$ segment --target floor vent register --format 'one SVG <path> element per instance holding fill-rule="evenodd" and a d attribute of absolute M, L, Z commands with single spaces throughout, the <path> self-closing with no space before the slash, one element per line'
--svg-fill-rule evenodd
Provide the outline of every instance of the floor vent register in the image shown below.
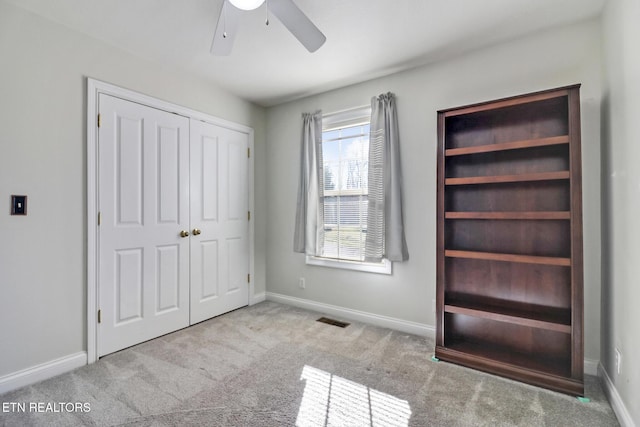
<path fill-rule="evenodd" d="M 343 328 L 344 328 L 350 325 L 350 323 L 348 323 L 329 318 L 323 317 L 320 318 L 316 321 Z"/>

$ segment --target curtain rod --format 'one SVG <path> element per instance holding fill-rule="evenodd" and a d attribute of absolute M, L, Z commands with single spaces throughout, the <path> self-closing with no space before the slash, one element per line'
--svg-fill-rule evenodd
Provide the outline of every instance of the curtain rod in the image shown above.
<path fill-rule="evenodd" d="M 354 111 L 361 110 L 366 108 L 370 108 L 370 105 L 362 105 L 360 106 L 354 107 L 346 109 L 335 111 L 328 113 L 323 113 L 323 117 L 325 118 Z"/>

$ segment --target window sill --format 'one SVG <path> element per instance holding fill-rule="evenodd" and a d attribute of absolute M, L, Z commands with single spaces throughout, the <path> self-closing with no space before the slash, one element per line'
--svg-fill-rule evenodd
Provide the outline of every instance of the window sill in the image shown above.
<path fill-rule="evenodd" d="M 332 259 L 310 256 L 306 256 L 306 264 L 325 267 L 352 270 L 372 273 L 392 275 L 392 262 L 384 258 L 381 264 Z"/>

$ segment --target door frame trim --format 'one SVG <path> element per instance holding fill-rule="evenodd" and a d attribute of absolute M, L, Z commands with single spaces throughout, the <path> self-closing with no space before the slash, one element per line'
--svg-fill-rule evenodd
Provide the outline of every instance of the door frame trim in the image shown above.
<path fill-rule="evenodd" d="M 144 94 L 95 79 L 87 78 L 87 115 L 86 119 L 87 129 L 87 313 L 87 363 L 91 364 L 98 360 L 98 309 L 99 305 L 98 278 L 99 246 L 98 223 L 98 152 L 97 148 L 98 132 L 97 123 L 99 94 L 105 94 L 192 119 L 199 120 L 247 134 L 250 152 L 255 154 L 254 145 L 254 130 L 250 127 L 236 123 L 149 96 Z M 249 222 L 249 274 L 254 278 L 255 230 L 253 217 Z M 252 154 L 249 158 L 248 172 L 249 210 L 254 213 L 254 158 Z M 249 284 L 249 297 L 247 302 L 250 306 L 256 302 L 254 298 L 255 288 L 255 278 Z"/>

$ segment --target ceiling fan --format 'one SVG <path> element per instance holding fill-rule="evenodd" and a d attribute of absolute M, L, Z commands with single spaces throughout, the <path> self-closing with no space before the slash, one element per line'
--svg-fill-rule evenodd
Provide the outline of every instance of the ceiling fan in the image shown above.
<path fill-rule="evenodd" d="M 324 35 L 298 7 L 292 0 L 224 0 L 216 28 L 211 48 L 211 54 L 219 56 L 225 56 L 230 54 L 238 28 L 240 13 L 256 9 L 266 2 L 267 6 L 267 12 L 272 12 L 282 23 L 304 46 L 310 52 L 314 52 L 322 46 L 327 39 Z M 265 24 L 269 25 L 268 17 Z"/>

